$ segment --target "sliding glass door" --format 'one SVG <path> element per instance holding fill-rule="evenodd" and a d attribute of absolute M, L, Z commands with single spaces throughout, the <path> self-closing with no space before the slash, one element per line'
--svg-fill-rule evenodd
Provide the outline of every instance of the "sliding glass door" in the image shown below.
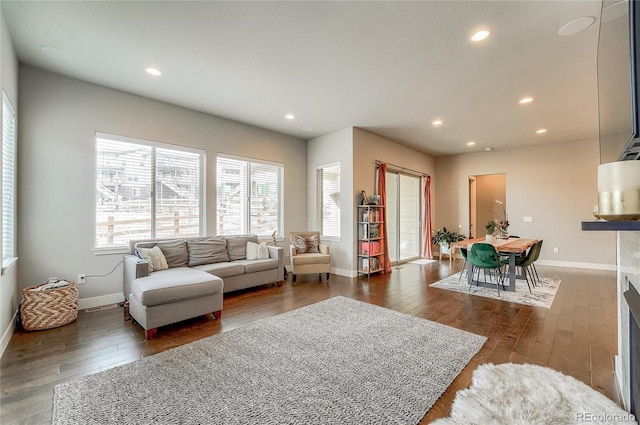
<path fill-rule="evenodd" d="M 416 176 L 391 171 L 387 171 L 386 177 L 387 209 L 387 228 L 390 259 L 392 263 L 405 262 L 420 257 L 420 250 L 421 238 L 420 234 L 421 206 L 421 179 Z"/>

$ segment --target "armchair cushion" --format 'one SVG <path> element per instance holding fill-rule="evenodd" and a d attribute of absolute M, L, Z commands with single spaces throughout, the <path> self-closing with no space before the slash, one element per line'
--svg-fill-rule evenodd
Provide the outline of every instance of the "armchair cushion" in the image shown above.
<path fill-rule="evenodd" d="M 292 258 L 292 263 L 294 266 L 299 265 L 324 264 L 331 264 L 331 257 L 332 256 L 318 253 L 306 253 L 303 255 L 297 255 Z"/>

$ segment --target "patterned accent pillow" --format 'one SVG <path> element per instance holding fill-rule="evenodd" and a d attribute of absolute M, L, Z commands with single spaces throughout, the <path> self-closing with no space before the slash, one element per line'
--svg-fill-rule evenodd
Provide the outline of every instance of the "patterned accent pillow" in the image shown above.
<path fill-rule="evenodd" d="M 317 235 L 314 235 L 306 239 L 306 252 L 311 253 L 319 253 L 319 240 Z"/>
<path fill-rule="evenodd" d="M 161 249 L 157 245 L 152 248 L 136 248 L 136 255 L 147 262 L 149 267 L 149 272 L 164 270 L 169 268 L 165 257 Z"/>
<path fill-rule="evenodd" d="M 296 250 L 296 254 L 300 254 L 306 252 L 307 248 L 307 244 L 305 238 L 299 235 L 294 235 L 294 246 Z"/>

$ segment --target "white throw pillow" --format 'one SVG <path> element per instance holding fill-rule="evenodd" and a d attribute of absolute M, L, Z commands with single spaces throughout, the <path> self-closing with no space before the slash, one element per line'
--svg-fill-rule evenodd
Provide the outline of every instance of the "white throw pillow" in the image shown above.
<path fill-rule="evenodd" d="M 266 242 L 256 243 L 247 240 L 246 251 L 246 260 L 269 259 L 269 251 Z"/>
<path fill-rule="evenodd" d="M 139 257 L 143 259 L 148 263 L 149 267 L 149 272 L 164 270 L 169 268 L 165 257 L 161 249 L 157 245 L 152 248 L 137 248 L 137 252 Z"/>
<path fill-rule="evenodd" d="M 268 247 L 266 242 L 262 242 L 258 244 L 258 259 L 266 259 L 270 258 L 269 251 Z"/>

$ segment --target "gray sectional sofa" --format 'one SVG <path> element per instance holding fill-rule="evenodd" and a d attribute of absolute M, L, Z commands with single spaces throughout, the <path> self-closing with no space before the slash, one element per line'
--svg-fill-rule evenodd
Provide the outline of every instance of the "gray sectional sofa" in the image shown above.
<path fill-rule="evenodd" d="M 131 316 L 145 329 L 147 339 L 152 339 L 158 327 L 206 314 L 213 313 L 216 318 L 221 318 L 223 293 L 276 282 L 280 287 L 284 281 L 284 257 L 282 248 L 268 245 L 262 254 L 268 258 L 256 259 L 247 259 L 247 242 L 259 243 L 256 235 L 241 235 L 236 236 L 201 237 L 178 239 L 152 239 L 131 241 L 128 255 L 124 259 L 123 293 Z M 166 269 L 150 271 L 150 264 L 136 255 L 136 250 L 143 251 L 158 247 L 161 251 Z M 252 249 L 250 258 L 255 256 Z"/>

